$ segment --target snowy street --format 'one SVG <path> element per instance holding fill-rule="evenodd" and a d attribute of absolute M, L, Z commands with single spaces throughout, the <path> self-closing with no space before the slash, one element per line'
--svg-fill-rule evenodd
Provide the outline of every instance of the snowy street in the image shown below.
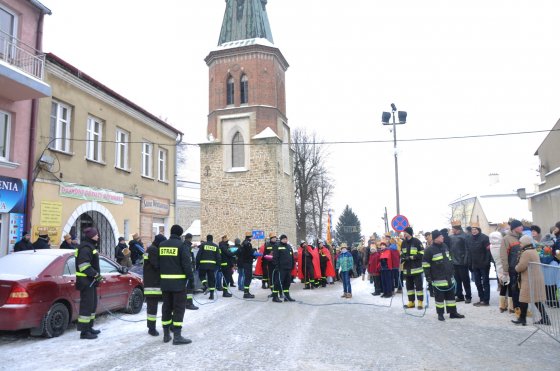
<path fill-rule="evenodd" d="M 341 299 L 342 287 L 340 283 L 323 288 L 303 291 L 299 282 L 291 287 L 292 298 L 309 304 L 346 303 L 341 305 L 315 306 L 296 303 L 263 303 L 269 291 L 260 289 L 260 280 L 253 280 L 252 291 L 257 297 L 253 302 L 219 296 L 216 303 L 200 306 L 199 311 L 186 311 L 182 335 L 193 340 L 191 345 L 176 346 L 162 343 L 162 335 L 156 338 L 148 335 L 145 320 L 145 309 L 138 315 L 116 314 L 127 320 L 143 320 L 138 323 L 124 322 L 108 315 L 99 318 L 95 326 L 103 331 L 97 340 L 80 340 L 74 324 L 61 337 L 50 339 L 28 337 L 24 332 L 0 334 L 0 370 L 7 370 L 203 370 L 342 370 L 417 369 L 554 370 L 558 369 L 560 345 L 540 331 L 521 346 L 516 345 L 534 331 L 533 326 L 519 327 L 509 322 L 515 316 L 505 313 L 500 315 L 497 305 L 496 281 L 492 281 L 491 307 L 479 307 L 458 303 L 458 311 L 466 315 L 466 319 L 437 321 L 433 297 L 424 318 L 405 315 L 400 294 L 393 296 L 391 307 L 386 307 L 392 300 L 370 296 L 373 286 L 366 280 L 352 279 L 353 299 Z M 203 294 L 196 294 L 195 299 L 202 303 L 208 302 Z M 406 311 L 419 317 L 424 312 L 414 309 Z M 235 288 L 234 295 L 240 299 L 243 293 Z M 479 301 L 473 284 L 473 302 Z M 350 303 L 376 304 L 381 306 L 354 305 Z"/>

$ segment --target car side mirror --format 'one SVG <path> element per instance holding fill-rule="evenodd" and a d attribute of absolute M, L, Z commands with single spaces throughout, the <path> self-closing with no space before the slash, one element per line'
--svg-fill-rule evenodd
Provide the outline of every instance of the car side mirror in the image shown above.
<path fill-rule="evenodd" d="M 119 269 L 118 267 L 118 272 L 122 274 L 127 274 L 129 271 L 127 267 L 123 266 L 122 265 Z"/>

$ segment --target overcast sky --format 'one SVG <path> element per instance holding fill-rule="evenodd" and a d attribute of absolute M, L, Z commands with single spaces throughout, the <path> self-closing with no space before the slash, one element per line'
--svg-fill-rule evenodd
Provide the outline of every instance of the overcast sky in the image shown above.
<path fill-rule="evenodd" d="M 361 0 L 269 0 L 267 8 L 274 41 L 290 64 L 287 74 L 287 114 L 290 126 L 317 132 L 326 141 L 392 140 L 392 133 L 380 124 L 382 111 L 389 111 L 391 103 L 408 112 L 408 123 L 397 128 L 398 139 L 457 136 L 551 129 L 560 116 L 559 92 L 560 80 L 560 29 L 558 1 L 474 0 L 463 2 L 444 0 L 399 0 L 383 1 Z M 205 139 L 208 111 L 208 68 L 203 60 L 217 44 L 225 7 L 225 0 L 117 0 L 43 0 L 53 12 L 45 21 L 44 50 L 55 54 L 186 133 L 184 140 L 191 144 Z M 401 213 L 407 216 L 417 231 L 445 227 L 450 210 L 448 204 L 459 197 L 488 186 L 488 174 L 495 171 L 509 188 L 533 187 L 538 181 L 536 151 L 546 133 L 491 138 L 398 143 Z M 335 222 L 347 203 L 361 219 L 363 234 L 383 231 L 383 208 L 388 207 L 390 218 L 396 214 L 393 149 L 392 143 L 330 145 L 329 167 L 336 184 L 332 205 Z M 182 178 L 199 181 L 199 160 L 194 149 L 190 168 L 182 171 Z"/>

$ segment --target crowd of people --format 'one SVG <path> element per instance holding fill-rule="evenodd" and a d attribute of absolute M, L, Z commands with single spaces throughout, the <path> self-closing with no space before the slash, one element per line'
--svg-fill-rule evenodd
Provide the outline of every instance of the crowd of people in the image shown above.
<path fill-rule="evenodd" d="M 555 268 L 560 267 L 560 221 L 550 229 L 550 233 L 542 235 L 540 226 L 526 226 L 516 219 L 498 226 L 498 230 L 486 236 L 476 222 L 464 228 L 459 221 L 452 221 L 451 229 L 443 229 L 416 235 L 410 226 L 399 234 L 374 235 L 356 245 L 349 246 L 344 242 L 332 246 L 319 239 L 311 243 L 302 240 L 297 249 L 291 246 L 286 235 L 271 233 L 262 246 L 253 246 L 251 232 L 246 232 L 243 242 L 237 237 L 232 244 L 226 234 L 217 245 L 213 235 L 209 235 L 197 245 L 193 245 L 191 234 L 183 235 L 183 228 L 173 225 L 169 239 L 159 233 L 149 247 L 145 248 L 138 233 L 128 243 L 121 237 L 115 249 L 115 260 L 123 266 L 143 265 L 147 315 L 148 332 L 156 337 L 157 302 L 163 298 L 162 321 L 164 332 L 164 342 L 169 342 L 173 331 L 173 344 L 187 344 L 191 341 L 181 336 L 182 319 L 185 309 L 194 310 L 199 309 L 194 304 L 195 282 L 199 281 L 203 292 L 213 301 L 217 292 L 221 292 L 224 298 L 232 297 L 231 289 L 236 287 L 233 276 L 238 273 L 237 286 L 246 300 L 256 298 L 250 291 L 253 277 L 261 278 L 261 289 L 269 291 L 274 303 L 293 302 L 290 289 L 296 278 L 303 284 L 303 290 L 313 290 L 342 281 L 343 298 L 352 299 L 351 278 L 368 279 L 373 286 L 372 295 L 390 298 L 406 289 L 405 309 L 425 309 L 424 298 L 426 288 L 434 298 L 438 319 L 443 322 L 446 310 L 450 318 L 465 318 L 457 309 L 457 302 L 472 303 L 471 278 L 475 284 L 479 300 L 473 306 L 487 308 L 490 304 L 490 269 L 494 265 L 499 287 L 499 312 L 515 313 L 514 324 L 526 325 L 529 303 L 533 302 L 540 313 L 539 324 L 550 325 L 546 307 L 559 308 L 560 269 L 530 271 L 529 264 L 535 262 Z M 83 325 L 81 309 L 78 329 L 84 339 L 96 338 L 99 331 L 84 323 L 95 310 L 94 289 L 101 276 L 95 262 L 99 237 L 96 228 L 89 228 L 83 232 L 84 239 L 79 245 L 73 236 L 66 236 L 61 248 L 72 248 L 77 250 L 76 271 L 83 283 L 79 287 L 84 297 Z M 48 248 L 42 236 L 32 245 L 28 233 L 16 245 L 18 251 L 36 248 Z"/>

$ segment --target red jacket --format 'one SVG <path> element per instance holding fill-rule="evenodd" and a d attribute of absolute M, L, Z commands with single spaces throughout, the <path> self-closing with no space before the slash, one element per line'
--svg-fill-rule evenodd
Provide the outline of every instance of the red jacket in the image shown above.
<path fill-rule="evenodd" d="M 376 252 L 370 254 L 369 260 L 368 263 L 368 273 L 374 275 L 379 275 L 380 273 L 380 263 L 379 259 L 380 253 L 376 251 Z"/>
<path fill-rule="evenodd" d="M 400 251 L 398 250 L 390 250 L 391 254 L 392 264 L 392 269 L 396 269 L 399 268 L 400 264 Z"/>
<path fill-rule="evenodd" d="M 386 260 L 388 270 L 389 269 L 393 269 L 393 261 L 391 251 L 392 250 L 386 249 L 382 251 L 381 250 L 379 258 L 380 262 L 380 268 L 381 266 L 381 262 L 382 260 Z"/>

